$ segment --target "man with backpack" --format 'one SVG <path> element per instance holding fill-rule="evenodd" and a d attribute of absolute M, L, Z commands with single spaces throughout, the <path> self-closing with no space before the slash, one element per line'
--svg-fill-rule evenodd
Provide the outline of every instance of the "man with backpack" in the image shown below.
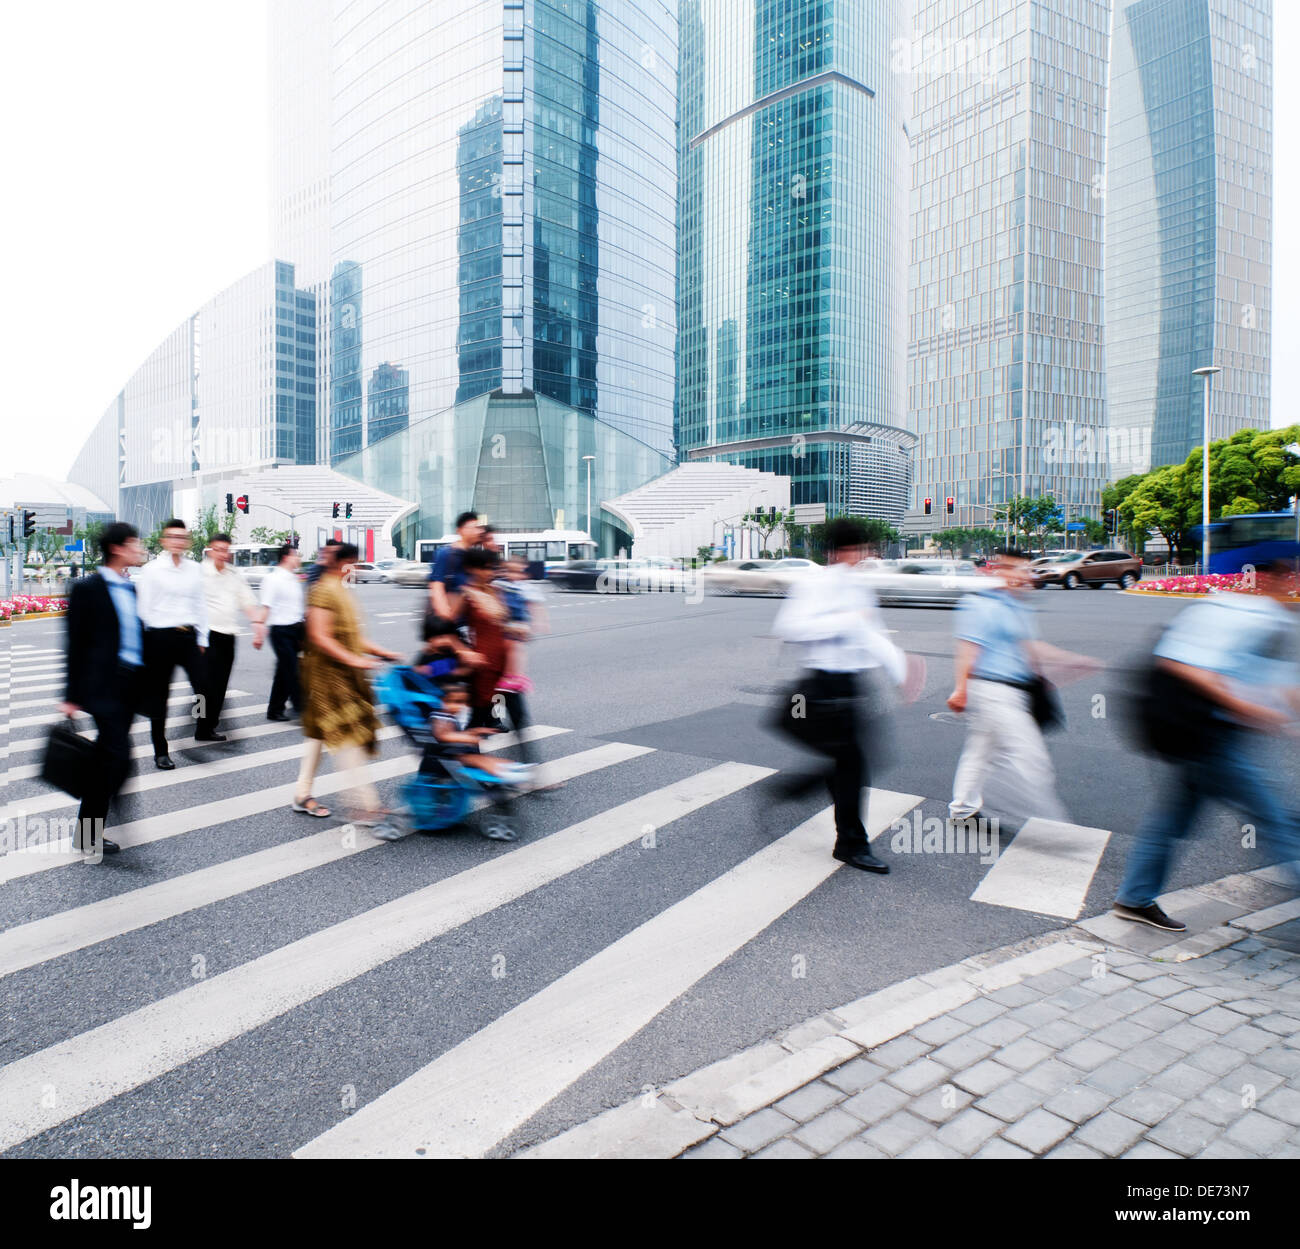
<path fill-rule="evenodd" d="M 1170 868 L 1174 843 L 1190 834 L 1200 807 L 1211 798 L 1238 809 L 1285 863 L 1300 859 L 1300 832 L 1294 814 L 1283 807 L 1272 773 L 1262 761 L 1266 734 L 1278 734 L 1295 722 L 1300 700 L 1296 667 L 1290 656 L 1295 624 L 1283 604 L 1290 602 L 1291 564 L 1278 560 L 1255 570 L 1257 594 L 1231 593 L 1215 595 L 1182 611 L 1157 644 L 1140 714 L 1146 745 L 1174 765 L 1139 831 L 1114 908 L 1115 915 L 1171 932 L 1184 932 L 1187 925 L 1167 915 L 1157 903 Z"/>

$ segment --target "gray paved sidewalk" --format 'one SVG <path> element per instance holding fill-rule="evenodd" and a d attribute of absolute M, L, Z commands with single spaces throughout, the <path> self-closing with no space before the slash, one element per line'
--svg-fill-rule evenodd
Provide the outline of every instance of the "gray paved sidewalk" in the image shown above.
<path fill-rule="evenodd" d="M 1171 944 L 1166 934 L 1125 923 L 1112 940 L 1095 932 L 1109 917 L 921 975 L 827 1013 L 523 1151 L 522 1157 L 752 1158 L 1183 1157 L 1212 1158 L 1300 1158 L 1300 922 L 1262 887 L 1272 868 L 1203 888 L 1223 895 L 1255 892 L 1256 912 L 1205 918 L 1216 926 Z"/>
<path fill-rule="evenodd" d="M 1300 1158 L 1300 956 L 1287 932 L 1277 931 L 1184 964 L 1159 963 L 1131 951 L 1104 950 L 975 998 L 853 1058 L 763 1109 L 742 1118 L 684 1153 L 686 1158 L 962 1158 L 967 1157 Z"/>

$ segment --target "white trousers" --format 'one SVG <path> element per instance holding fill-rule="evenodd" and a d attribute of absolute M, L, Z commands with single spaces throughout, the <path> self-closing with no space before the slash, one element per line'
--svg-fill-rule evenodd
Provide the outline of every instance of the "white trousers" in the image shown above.
<path fill-rule="evenodd" d="M 969 724 L 964 748 L 957 766 L 949 815 L 960 820 L 975 814 L 983 809 L 985 785 L 994 769 L 1006 770 L 1011 801 L 1006 805 L 1012 814 L 1066 822 L 1068 817 L 1055 792 L 1054 769 L 1041 732 L 1032 714 L 1030 694 L 1014 686 L 973 678 L 968 682 L 968 701 L 965 716 Z"/>

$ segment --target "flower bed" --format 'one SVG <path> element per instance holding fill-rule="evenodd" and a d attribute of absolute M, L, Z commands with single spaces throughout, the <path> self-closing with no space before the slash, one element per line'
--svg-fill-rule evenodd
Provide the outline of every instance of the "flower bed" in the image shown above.
<path fill-rule="evenodd" d="M 1180 576 L 1142 581 L 1133 588 L 1133 592 L 1198 596 L 1232 592 L 1241 593 L 1258 593 L 1254 583 L 1253 575 L 1240 574 L 1214 574 L 1206 576 Z M 1292 595 L 1296 595 L 1297 591 L 1293 584 Z"/>
<path fill-rule="evenodd" d="M 16 595 L 10 598 L 0 600 L 0 622 L 8 622 L 13 619 L 25 616 L 66 611 L 67 607 L 67 599 L 51 596 Z"/>

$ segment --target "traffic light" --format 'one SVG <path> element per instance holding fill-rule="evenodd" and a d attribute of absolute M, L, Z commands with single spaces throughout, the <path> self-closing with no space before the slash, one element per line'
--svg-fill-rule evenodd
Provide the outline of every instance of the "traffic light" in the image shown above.
<path fill-rule="evenodd" d="M 1105 527 L 1108 535 L 1115 535 L 1118 531 L 1118 522 L 1117 509 L 1106 509 L 1105 518 Z"/>
<path fill-rule="evenodd" d="M 36 513 L 32 511 L 23 510 L 23 538 L 29 538 L 33 536 L 36 528 Z"/>
<path fill-rule="evenodd" d="M 345 518 L 351 519 L 353 514 L 353 504 L 349 502 L 346 504 L 345 511 Z"/>
<path fill-rule="evenodd" d="M 233 514 L 235 510 L 234 505 L 234 497 L 232 493 L 226 493 L 226 506 L 225 510 L 227 514 Z"/>
<path fill-rule="evenodd" d="M 951 495 L 946 498 L 946 511 L 949 516 L 954 515 L 955 499 Z"/>
<path fill-rule="evenodd" d="M 929 497 L 924 499 L 924 514 L 930 517 L 933 513 L 933 499 Z"/>
<path fill-rule="evenodd" d="M 340 505 L 338 502 L 334 502 L 332 506 L 332 518 L 337 519 L 340 515 Z"/>

